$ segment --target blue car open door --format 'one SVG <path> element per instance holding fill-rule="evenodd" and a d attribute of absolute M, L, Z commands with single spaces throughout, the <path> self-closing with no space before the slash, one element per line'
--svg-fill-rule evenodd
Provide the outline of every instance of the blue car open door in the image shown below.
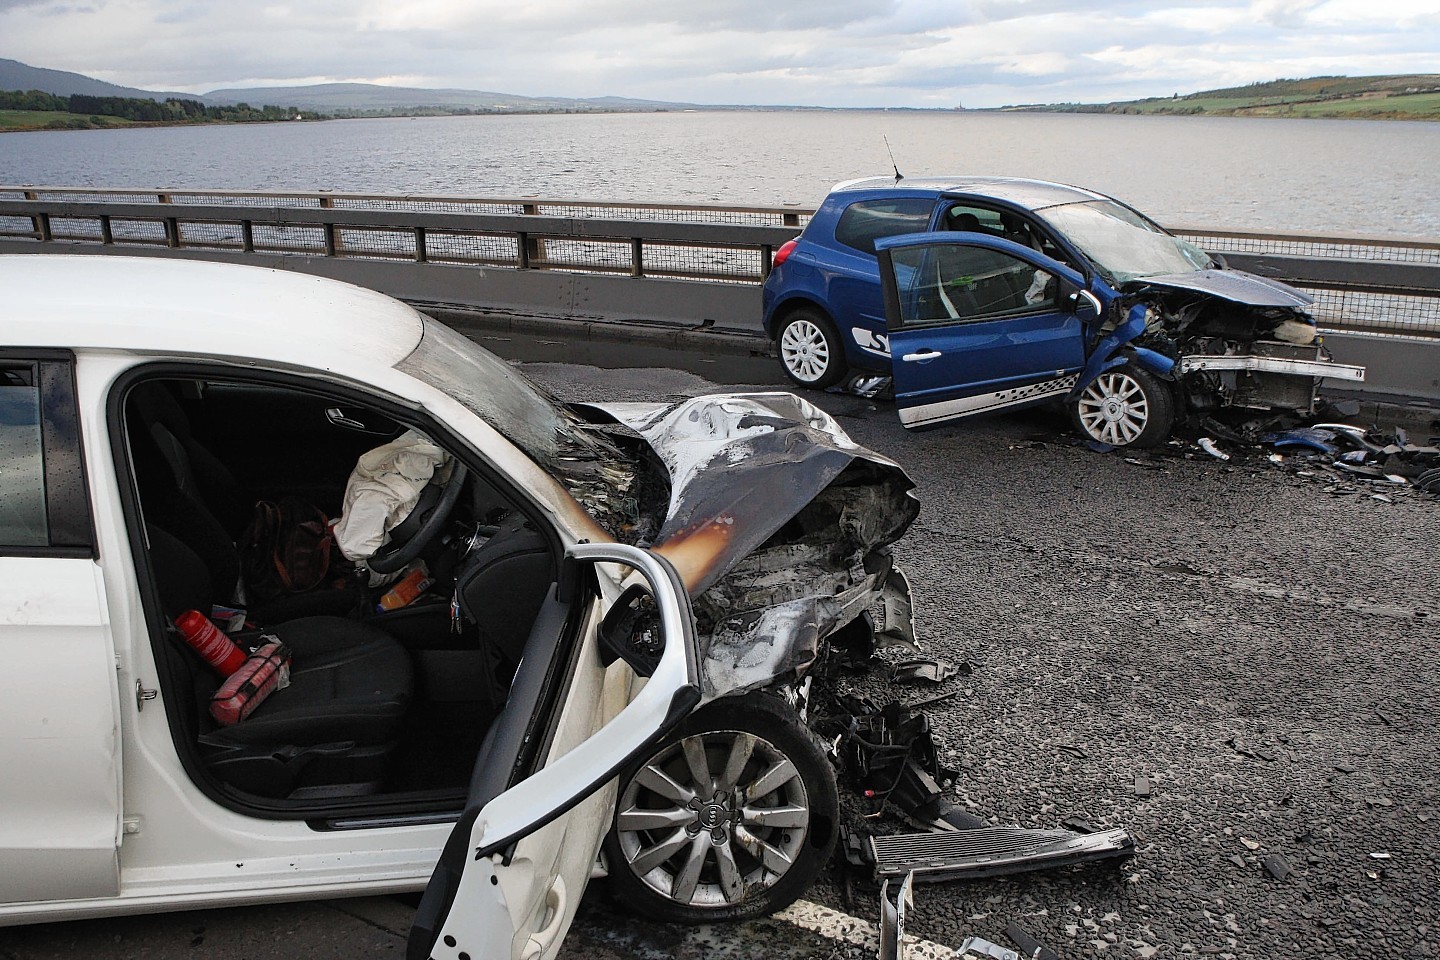
<path fill-rule="evenodd" d="M 1032 249 L 1001 238 L 972 233 L 924 233 L 888 238 L 877 243 L 886 308 L 897 411 L 905 427 L 920 427 L 959 417 L 1033 403 L 1068 393 L 1084 365 L 1087 321 L 1095 317 L 1099 302 L 1085 288 L 1085 280 L 1077 271 Z"/>

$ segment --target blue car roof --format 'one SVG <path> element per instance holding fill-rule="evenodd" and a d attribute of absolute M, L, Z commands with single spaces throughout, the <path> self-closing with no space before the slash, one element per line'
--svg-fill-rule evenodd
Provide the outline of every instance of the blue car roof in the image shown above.
<path fill-rule="evenodd" d="M 1069 185 L 1032 179 L 994 176 L 940 176 L 902 179 L 898 181 L 891 175 L 849 181 L 837 184 L 830 193 L 905 191 L 933 191 L 937 194 L 972 194 L 1004 200 L 1030 210 L 1036 210 L 1061 204 L 1109 198 L 1102 194 Z"/>

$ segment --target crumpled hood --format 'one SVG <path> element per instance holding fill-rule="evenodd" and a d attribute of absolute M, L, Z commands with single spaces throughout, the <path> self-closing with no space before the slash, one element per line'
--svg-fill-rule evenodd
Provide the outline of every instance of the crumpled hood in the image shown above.
<path fill-rule="evenodd" d="M 1205 294 L 1236 303 L 1258 307 L 1279 307 L 1303 310 L 1315 302 L 1309 295 L 1281 282 L 1237 270 L 1207 269 L 1189 273 L 1138 278 L 1122 285 L 1125 292 L 1136 292 L 1149 288 L 1180 290 Z"/>
<path fill-rule="evenodd" d="M 801 675 L 816 661 L 823 640 L 878 605 L 900 602 L 908 622 L 909 598 L 903 575 L 893 568 L 889 547 L 904 533 L 920 510 L 910 478 L 892 461 L 854 443 L 825 411 L 787 392 L 702 397 L 669 404 L 617 403 L 597 407 L 639 433 L 663 462 L 672 482 L 667 514 L 652 547 L 676 566 L 692 597 L 700 642 L 702 699 L 707 700 L 769 685 L 780 677 Z"/>
<path fill-rule="evenodd" d="M 760 547 L 852 465 L 863 464 L 887 476 L 890 503 L 878 508 L 889 515 L 888 522 L 875 523 L 863 536 L 872 548 L 898 539 L 919 511 L 911 480 L 895 462 L 853 442 L 829 414 L 794 394 L 776 392 L 704 396 L 672 403 L 622 402 L 590 405 L 635 430 L 660 457 L 670 476 L 671 492 L 667 515 L 653 542 L 655 550 L 676 565 L 693 597 L 703 593 L 732 567 Z"/>

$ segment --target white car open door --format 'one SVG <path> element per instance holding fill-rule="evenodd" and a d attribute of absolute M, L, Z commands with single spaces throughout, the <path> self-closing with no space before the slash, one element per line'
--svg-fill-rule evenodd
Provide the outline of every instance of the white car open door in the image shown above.
<path fill-rule="evenodd" d="M 504 712 L 490 730 L 478 756 L 465 812 L 455 826 L 420 905 L 408 945 L 409 958 L 511 960 L 554 957 L 572 920 L 602 837 L 610 825 L 610 798 L 616 773 L 700 704 L 699 661 L 690 602 L 678 574 L 668 561 L 643 549 L 615 544 L 579 544 L 567 550 L 566 571 L 531 633 Z M 585 683 L 617 656 L 647 680 L 638 694 L 608 722 L 594 715 L 589 725 L 572 716 L 555 723 L 572 684 Z M 612 564 L 639 574 L 598 624 L 594 612 L 597 577 L 613 576 Z M 569 620 L 572 644 L 555 644 Z"/>

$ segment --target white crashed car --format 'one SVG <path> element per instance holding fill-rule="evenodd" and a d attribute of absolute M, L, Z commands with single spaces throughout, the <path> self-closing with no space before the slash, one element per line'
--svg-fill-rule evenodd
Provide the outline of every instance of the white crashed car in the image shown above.
<path fill-rule="evenodd" d="M 425 888 L 409 950 L 422 958 L 554 956 L 598 861 L 606 864 L 621 901 L 663 919 L 744 917 L 783 906 L 803 891 L 833 849 L 837 803 L 833 772 L 798 716 L 806 671 L 827 636 L 842 628 L 905 631 L 909 599 L 888 551 L 918 510 L 907 477 L 891 462 L 853 444 L 823 411 L 783 393 L 600 407 L 561 406 L 475 344 L 392 299 L 349 285 L 262 268 L 146 258 L 15 255 L 0 258 L 0 653 L 0 924 Z M 355 504 L 345 491 L 362 455 L 400 439 L 434 448 L 434 481 L 383 521 L 385 544 L 352 567 L 306 510 L 335 519 Z M 222 678 L 182 640 L 174 620 L 192 608 L 234 624 L 242 649 L 279 639 L 290 653 L 289 681 L 238 722 L 220 723 L 210 705 Z M 396 577 L 419 570 L 410 604 L 381 603 Z M 300 519 L 266 532 L 256 502 Z"/>

